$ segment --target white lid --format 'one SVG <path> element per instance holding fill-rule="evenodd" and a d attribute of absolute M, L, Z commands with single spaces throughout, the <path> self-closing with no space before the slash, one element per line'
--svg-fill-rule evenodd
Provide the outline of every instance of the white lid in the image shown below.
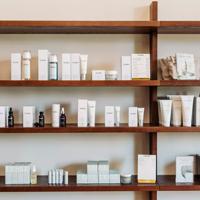
<path fill-rule="evenodd" d="M 64 108 L 63 106 L 61 109 L 61 114 L 64 114 L 65 113 Z"/>
<path fill-rule="evenodd" d="M 121 174 L 120 176 L 124 178 L 129 178 L 133 175 L 131 174 Z"/>
<path fill-rule="evenodd" d="M 106 74 L 111 75 L 117 75 L 118 73 L 118 72 L 114 70 L 109 70 L 111 71 L 106 71 Z"/>
<path fill-rule="evenodd" d="M 55 54 L 51 54 L 49 57 L 49 62 L 58 62 L 57 56 Z"/>
<path fill-rule="evenodd" d="M 31 59 L 31 52 L 27 50 L 26 49 L 23 53 L 23 59 Z"/>

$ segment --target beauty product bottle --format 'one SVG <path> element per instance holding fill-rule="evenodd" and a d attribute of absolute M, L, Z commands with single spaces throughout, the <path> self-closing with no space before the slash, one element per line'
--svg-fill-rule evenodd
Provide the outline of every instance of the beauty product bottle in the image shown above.
<path fill-rule="evenodd" d="M 39 127 L 44 127 L 45 125 L 45 121 L 44 112 L 40 112 L 39 117 Z"/>
<path fill-rule="evenodd" d="M 23 52 L 23 59 L 22 64 L 23 62 L 22 67 L 23 67 L 22 70 L 22 79 L 25 80 L 30 80 L 31 76 L 30 78 L 31 70 L 30 71 L 31 56 L 31 52 L 26 50 L 26 51 Z"/>
<path fill-rule="evenodd" d="M 61 110 L 60 121 L 60 127 L 66 127 L 66 117 L 63 106 Z"/>
<path fill-rule="evenodd" d="M 58 80 L 58 60 L 56 55 L 52 54 L 49 56 L 49 80 Z"/>
<path fill-rule="evenodd" d="M 31 184 L 37 184 L 37 174 L 36 167 L 34 164 L 31 169 Z"/>
<path fill-rule="evenodd" d="M 9 109 L 8 122 L 8 127 L 14 127 L 14 117 L 12 108 Z"/>

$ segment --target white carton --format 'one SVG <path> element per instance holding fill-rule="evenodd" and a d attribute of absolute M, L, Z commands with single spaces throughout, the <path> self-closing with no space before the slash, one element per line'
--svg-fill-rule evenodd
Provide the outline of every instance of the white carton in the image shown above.
<path fill-rule="evenodd" d="M 87 164 L 87 171 L 88 175 L 91 174 L 98 174 L 98 162 L 96 161 L 88 161 Z"/>
<path fill-rule="evenodd" d="M 48 61 L 49 51 L 47 50 L 38 50 L 38 80 L 48 80 Z"/>
<path fill-rule="evenodd" d="M 98 170 L 99 176 L 100 174 L 104 175 L 109 174 L 109 162 L 107 161 L 99 161 L 98 164 Z"/>
<path fill-rule="evenodd" d="M 71 55 L 66 53 L 63 53 L 62 56 L 62 80 L 71 80 Z"/>
<path fill-rule="evenodd" d="M 99 184 L 109 184 L 109 173 L 107 174 L 99 174 Z"/>
<path fill-rule="evenodd" d="M 88 105 L 88 101 L 84 99 L 79 99 L 78 102 L 78 127 L 87 127 L 88 123 L 88 107 L 87 109 Z"/>
<path fill-rule="evenodd" d="M 128 123 L 129 127 L 137 127 L 138 125 L 138 111 L 137 107 L 129 107 L 128 119 Z"/>
<path fill-rule="evenodd" d="M 80 171 L 77 172 L 77 178 L 76 176 L 77 180 L 77 184 L 87 184 L 88 182 L 88 177 L 87 173 Z"/>
<path fill-rule="evenodd" d="M 22 72 L 21 67 L 21 54 L 19 53 L 12 53 L 11 56 L 11 80 L 21 80 L 22 76 L 21 78 L 21 70 Z"/>
<path fill-rule="evenodd" d="M 114 106 L 105 106 L 105 127 L 114 127 L 115 118 L 114 115 Z"/>
<path fill-rule="evenodd" d="M 138 183 L 155 183 L 156 181 L 156 155 L 138 155 Z"/>
<path fill-rule="evenodd" d="M 200 126 L 200 97 L 195 97 L 194 100 L 193 115 L 193 125 L 198 126 Z"/>
<path fill-rule="evenodd" d="M 98 174 L 88 174 L 88 184 L 98 184 Z"/>
<path fill-rule="evenodd" d="M 6 107 L 4 106 L 0 106 L 0 128 L 5 128 L 6 126 Z"/>
<path fill-rule="evenodd" d="M 71 80 L 80 80 L 80 54 L 76 53 L 75 54 L 71 54 Z"/>
<path fill-rule="evenodd" d="M 131 62 L 131 56 L 122 56 L 121 62 L 122 74 L 122 80 L 130 80 L 132 79 L 132 75 Z"/>
<path fill-rule="evenodd" d="M 24 106 L 23 109 L 23 127 L 34 127 L 35 119 L 35 107 L 33 106 Z"/>
<path fill-rule="evenodd" d="M 109 183 L 112 184 L 120 184 L 120 175 L 119 171 L 115 170 L 110 170 L 109 179 Z"/>
<path fill-rule="evenodd" d="M 105 80 L 105 70 L 92 70 L 92 80 Z"/>

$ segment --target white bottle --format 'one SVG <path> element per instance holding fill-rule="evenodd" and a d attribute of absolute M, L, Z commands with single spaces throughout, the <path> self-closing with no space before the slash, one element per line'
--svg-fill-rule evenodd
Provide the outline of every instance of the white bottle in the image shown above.
<path fill-rule="evenodd" d="M 37 184 L 37 172 L 36 167 L 34 164 L 31 169 L 31 184 Z"/>
<path fill-rule="evenodd" d="M 30 80 L 31 76 L 30 77 L 31 71 L 30 67 L 31 59 L 31 52 L 26 50 L 23 52 L 23 54 L 22 59 L 23 57 L 22 72 L 22 79 L 25 80 Z"/>
<path fill-rule="evenodd" d="M 53 104 L 52 107 L 52 127 L 59 127 L 59 126 L 60 122 L 59 124 L 60 119 L 59 121 L 60 117 L 60 104 Z"/>
<path fill-rule="evenodd" d="M 58 80 L 58 60 L 56 55 L 52 54 L 49 56 L 49 80 Z"/>

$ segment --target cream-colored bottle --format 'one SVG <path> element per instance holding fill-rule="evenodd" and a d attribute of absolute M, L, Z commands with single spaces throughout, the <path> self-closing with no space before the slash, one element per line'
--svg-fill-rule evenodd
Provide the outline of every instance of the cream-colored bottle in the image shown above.
<path fill-rule="evenodd" d="M 36 167 L 34 164 L 31 169 L 31 184 L 37 184 L 37 172 Z"/>

